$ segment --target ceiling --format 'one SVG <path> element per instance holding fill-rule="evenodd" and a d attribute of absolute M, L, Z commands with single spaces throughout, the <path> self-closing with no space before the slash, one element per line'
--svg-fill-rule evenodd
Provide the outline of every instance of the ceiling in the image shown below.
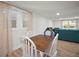
<path fill-rule="evenodd" d="M 9 1 L 5 2 L 10 4 L 18 7 L 29 11 L 31 12 L 35 12 L 39 14 L 44 17 L 51 19 L 56 19 L 70 17 L 79 16 L 79 1 Z M 56 15 L 56 13 L 60 13 L 60 15 Z"/>

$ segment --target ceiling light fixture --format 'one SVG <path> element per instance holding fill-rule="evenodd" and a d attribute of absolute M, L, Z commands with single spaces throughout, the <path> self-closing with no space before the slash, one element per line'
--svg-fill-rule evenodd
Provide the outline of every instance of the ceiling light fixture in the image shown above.
<path fill-rule="evenodd" d="M 56 15 L 60 15 L 60 13 L 56 13 Z"/>

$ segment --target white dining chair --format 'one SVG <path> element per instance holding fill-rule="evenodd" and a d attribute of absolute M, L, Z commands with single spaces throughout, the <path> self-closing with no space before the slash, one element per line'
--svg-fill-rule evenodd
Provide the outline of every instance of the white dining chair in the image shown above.
<path fill-rule="evenodd" d="M 49 48 L 48 48 L 46 53 L 42 53 L 46 56 L 53 57 L 57 56 L 57 42 L 59 34 L 57 33 L 53 40 L 52 39 L 52 43 L 51 43 Z"/>
<path fill-rule="evenodd" d="M 55 37 L 52 42 L 49 53 L 49 56 L 56 56 L 57 54 L 57 42 L 59 34 L 57 33 Z"/>
<path fill-rule="evenodd" d="M 34 43 L 29 37 L 25 36 L 23 42 L 23 47 L 22 45 L 23 53 L 23 57 L 42 57 L 43 56 L 41 51 L 37 50 L 36 45 Z"/>

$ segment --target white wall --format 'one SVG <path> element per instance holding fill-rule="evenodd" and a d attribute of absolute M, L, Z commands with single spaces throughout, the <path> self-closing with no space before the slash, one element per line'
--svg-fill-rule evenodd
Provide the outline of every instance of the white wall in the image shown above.
<path fill-rule="evenodd" d="M 33 34 L 34 37 L 34 35 L 43 34 L 44 30 L 49 26 L 52 26 L 52 20 L 47 19 L 35 13 L 33 13 L 33 32 L 32 30 Z"/>
<path fill-rule="evenodd" d="M 52 27 L 55 28 L 62 28 L 62 24 L 60 20 L 52 20 Z"/>

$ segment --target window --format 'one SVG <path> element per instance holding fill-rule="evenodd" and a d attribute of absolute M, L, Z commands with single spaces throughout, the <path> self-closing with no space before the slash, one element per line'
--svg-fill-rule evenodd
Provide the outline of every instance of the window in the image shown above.
<path fill-rule="evenodd" d="M 17 16 L 17 11 L 15 10 L 11 10 L 11 18 L 12 28 L 16 28 L 16 24 Z"/>
<path fill-rule="evenodd" d="M 16 28 L 16 20 L 12 20 L 12 28 Z"/>
<path fill-rule="evenodd" d="M 76 29 L 76 21 L 74 20 L 65 20 L 67 21 L 62 21 L 62 25 L 64 29 Z"/>

